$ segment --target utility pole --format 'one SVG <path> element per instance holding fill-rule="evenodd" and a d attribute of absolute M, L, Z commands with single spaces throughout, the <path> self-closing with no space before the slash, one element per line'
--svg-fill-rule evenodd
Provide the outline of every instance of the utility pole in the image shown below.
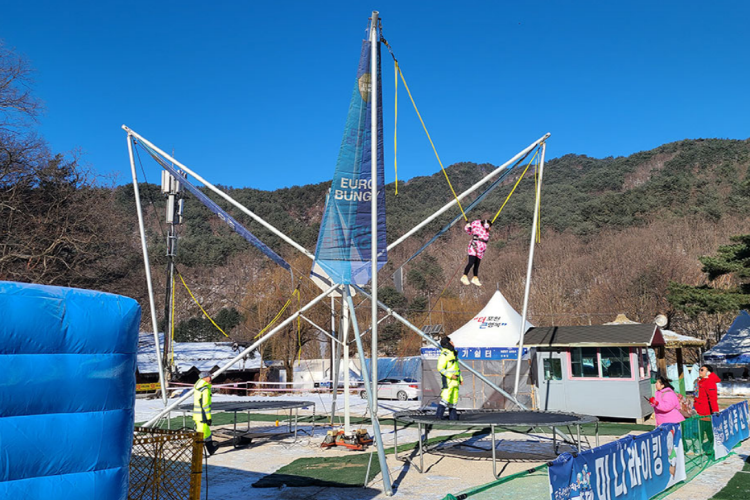
<path fill-rule="evenodd" d="M 175 227 L 182 223 L 184 200 L 181 183 L 164 169 L 162 175 L 162 192 L 166 198 L 166 220 L 168 227 L 166 246 L 167 268 L 167 278 L 165 306 L 164 346 L 162 360 L 168 382 L 172 379 L 173 371 L 172 361 L 173 343 L 173 324 L 174 320 L 172 303 L 174 298 L 174 257 L 176 256 L 178 235 Z"/>

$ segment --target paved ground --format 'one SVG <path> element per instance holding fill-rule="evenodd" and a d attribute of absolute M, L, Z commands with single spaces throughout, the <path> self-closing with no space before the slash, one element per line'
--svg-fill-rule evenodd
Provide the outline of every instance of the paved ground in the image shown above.
<path fill-rule="evenodd" d="M 729 457 L 723 461 L 707 469 L 701 474 L 691 481 L 683 486 L 675 492 L 665 498 L 665 500 L 708 500 L 721 490 L 734 475 L 743 468 L 744 462 L 750 454 L 750 439 L 744 442 L 740 448 L 734 450 L 735 455 Z"/>
<path fill-rule="evenodd" d="M 251 488 L 252 483 L 298 458 L 309 457 L 339 456 L 354 453 L 337 448 L 326 450 L 319 448 L 326 430 L 321 429 L 313 436 L 305 436 L 296 443 L 284 442 L 268 442 L 242 449 L 223 448 L 209 459 L 208 475 L 209 479 L 209 498 L 236 499 L 296 499 L 313 498 L 317 500 L 328 499 L 347 499 L 358 500 L 387 498 L 383 491 L 382 476 L 378 475 L 368 488 Z M 398 497 L 419 500 L 439 500 L 449 493 L 457 493 L 468 488 L 485 484 L 493 481 L 492 462 L 474 452 L 475 457 L 462 458 L 429 453 L 424 455 L 424 474 L 420 474 L 413 466 L 395 459 L 392 454 L 387 457 L 389 471 Z M 519 434 L 504 433 L 497 435 L 497 439 L 509 439 L 515 444 L 502 446 L 506 451 L 512 447 L 522 452 L 541 447 L 552 448 L 546 443 L 519 442 Z M 497 463 L 505 476 L 540 465 L 543 461 Z M 417 441 L 416 429 L 399 430 L 398 439 L 400 443 Z M 383 429 L 385 447 L 393 446 L 393 430 L 390 426 Z M 489 440 L 480 440 L 470 444 L 489 448 Z M 449 434 L 453 431 L 435 431 L 432 435 Z M 378 461 L 376 452 L 372 457 L 373 461 Z M 401 452 L 400 457 L 407 455 Z"/>
<path fill-rule="evenodd" d="M 319 448 L 327 429 L 319 427 L 313 436 L 302 434 L 296 443 L 288 440 L 263 442 L 243 449 L 223 448 L 208 461 L 208 496 L 205 495 L 205 482 L 202 498 L 229 500 L 251 498 L 261 500 L 280 499 L 353 500 L 386 499 L 380 475 L 365 488 L 323 488 L 319 487 L 299 488 L 253 488 L 252 484 L 263 476 L 274 472 L 298 458 L 336 456 L 353 453 L 337 448 L 326 450 Z M 478 456 L 463 458 L 427 453 L 424 461 L 425 473 L 421 474 L 412 466 L 389 455 L 387 459 L 389 471 L 395 487 L 396 497 L 418 500 L 439 500 L 449 493 L 454 493 L 491 482 L 493 478 L 491 461 Z M 708 500 L 725 485 L 737 471 L 741 470 L 743 462 L 750 452 L 750 440 L 736 451 L 736 455 L 706 470 L 698 477 L 668 497 L 669 500 Z M 317 414 L 330 412 L 331 400 L 329 395 L 308 394 L 301 396 L 289 396 L 284 398 L 315 401 Z M 393 411 L 419 407 L 419 402 L 380 401 L 380 417 L 389 416 Z M 138 401 L 136 420 L 146 420 L 162 405 L 157 401 Z M 507 476 L 544 463 L 531 461 L 503 463 L 502 476 Z M 351 400 L 352 416 L 366 416 L 366 402 L 354 396 Z M 519 434 L 498 435 L 498 439 L 511 439 L 517 448 L 538 448 L 539 444 L 518 442 Z M 399 444 L 418 440 L 415 428 L 398 432 Z M 385 426 L 383 430 L 384 446 L 393 446 L 393 427 Z M 273 432 L 278 430 L 265 423 L 252 423 L 254 431 Z M 447 434 L 451 431 L 439 431 L 430 435 Z M 615 439 L 603 437 L 601 444 Z M 219 395 L 214 400 L 231 398 Z M 373 453 L 373 460 L 377 462 L 377 455 Z M 344 403 L 339 399 L 339 409 Z M 483 446 L 487 443 L 475 443 Z"/>

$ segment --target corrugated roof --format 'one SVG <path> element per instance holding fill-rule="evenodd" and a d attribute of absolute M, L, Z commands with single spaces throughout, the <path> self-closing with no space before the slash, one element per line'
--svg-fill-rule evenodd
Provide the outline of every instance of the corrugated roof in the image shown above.
<path fill-rule="evenodd" d="M 572 346 L 661 346 L 665 344 L 664 339 L 658 327 L 652 324 L 620 324 L 616 325 L 565 326 L 549 327 L 538 327 L 529 329 L 524 337 L 524 345 L 529 347 Z"/>

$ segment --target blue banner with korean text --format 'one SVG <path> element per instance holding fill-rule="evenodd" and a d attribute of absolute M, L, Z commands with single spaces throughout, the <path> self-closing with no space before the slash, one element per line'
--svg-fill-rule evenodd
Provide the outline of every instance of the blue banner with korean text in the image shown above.
<path fill-rule="evenodd" d="M 458 358 L 465 361 L 478 360 L 515 360 L 518 356 L 518 348 L 512 348 L 508 347 L 504 348 L 486 348 L 477 347 L 473 348 L 457 348 Z M 421 356 L 425 359 L 438 359 L 440 352 L 440 348 L 421 348 Z M 529 348 L 523 348 L 522 359 L 528 359 Z"/>
<path fill-rule="evenodd" d="M 372 175 L 371 134 L 372 84 L 370 61 L 371 45 L 370 41 L 363 41 L 360 59 L 341 146 L 332 183 L 324 211 L 317 243 L 313 269 L 321 268 L 330 278 L 333 283 L 364 285 L 371 281 L 372 226 L 371 215 Z M 384 168 L 382 130 L 382 95 L 380 81 L 380 48 L 378 43 L 377 81 L 377 270 L 387 263 L 386 242 Z"/>
<path fill-rule="evenodd" d="M 736 445 L 750 436 L 750 431 L 748 428 L 748 401 L 743 401 L 732 405 L 720 412 L 712 415 L 712 422 L 714 441 L 714 451 L 716 460 L 726 456 Z"/>
<path fill-rule="evenodd" d="M 647 500 L 686 478 L 684 454 L 682 444 L 680 424 L 664 424 L 651 432 L 636 436 L 629 436 L 593 449 L 584 451 L 575 456 L 565 452 L 554 460 L 548 469 L 550 484 L 551 500 Z"/>

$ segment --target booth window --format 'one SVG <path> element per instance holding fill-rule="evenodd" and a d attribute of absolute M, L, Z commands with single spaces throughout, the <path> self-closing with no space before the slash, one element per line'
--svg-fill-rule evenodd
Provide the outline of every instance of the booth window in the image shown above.
<path fill-rule="evenodd" d="M 631 378 L 631 368 L 629 352 L 629 348 L 615 347 L 601 347 L 601 355 L 602 377 L 607 378 Z"/>
<path fill-rule="evenodd" d="M 578 347 L 571 350 L 571 360 L 572 376 L 579 378 L 595 378 L 599 377 L 599 368 L 597 347 Z"/>
<path fill-rule="evenodd" d="M 561 359 L 543 359 L 544 379 L 545 381 L 554 380 L 562 380 L 562 376 Z"/>

